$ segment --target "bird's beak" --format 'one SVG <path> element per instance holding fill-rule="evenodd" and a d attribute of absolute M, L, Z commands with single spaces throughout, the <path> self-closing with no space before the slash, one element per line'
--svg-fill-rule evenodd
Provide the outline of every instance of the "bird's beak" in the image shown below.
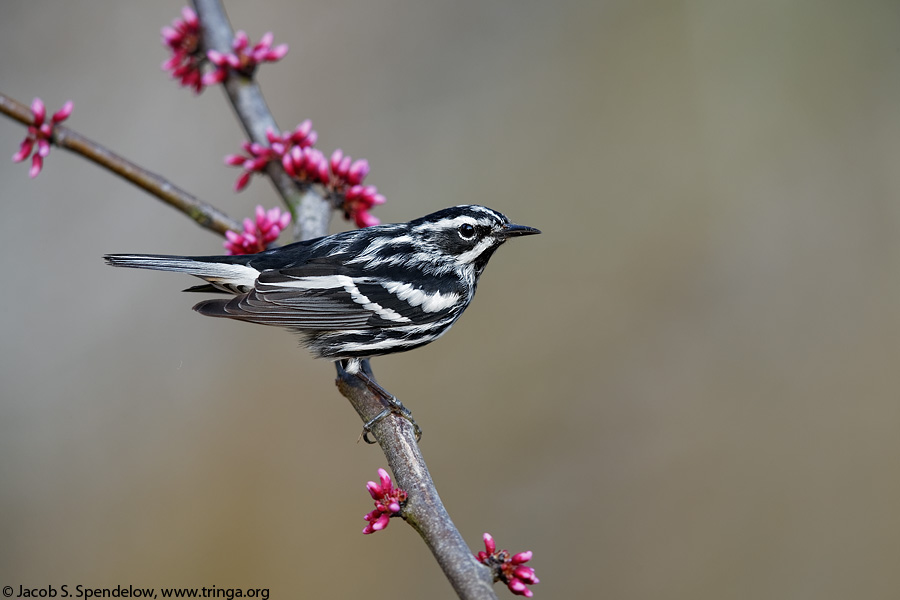
<path fill-rule="evenodd" d="M 520 236 L 539 234 L 542 232 L 535 228 L 527 226 L 514 224 L 506 224 L 501 230 L 501 234 L 504 239 Z"/>

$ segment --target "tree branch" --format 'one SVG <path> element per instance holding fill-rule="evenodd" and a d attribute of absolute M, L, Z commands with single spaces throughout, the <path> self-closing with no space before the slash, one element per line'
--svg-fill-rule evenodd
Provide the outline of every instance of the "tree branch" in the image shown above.
<path fill-rule="evenodd" d="M 423 538 L 459 597 L 463 599 L 496 599 L 493 589 L 493 578 L 490 570 L 477 561 L 451 519 L 442 503 L 416 440 L 412 425 L 406 419 L 393 414 L 376 422 L 372 432 L 385 455 L 397 485 L 409 494 L 402 516 Z M 350 402 L 366 423 L 384 409 L 383 401 L 357 377 L 349 374 L 341 368 L 340 363 L 335 363 L 338 371 L 337 387 Z M 362 368 L 374 379 L 369 363 L 365 361 Z"/>
<path fill-rule="evenodd" d="M 141 188 L 187 215 L 199 225 L 222 235 L 228 230 L 241 231 L 241 225 L 236 221 L 215 207 L 199 199 L 173 184 L 161 176 L 147 170 L 114 153 L 101 145 L 65 126 L 56 125 L 53 130 L 53 143 L 59 147 L 77 153 L 93 162 Z M 0 112 L 27 126 L 32 126 L 34 118 L 30 108 L 7 96 L 0 93 Z"/>
<path fill-rule="evenodd" d="M 277 161 L 271 161 L 266 168 L 266 172 L 278 192 L 284 200 L 294 219 L 295 228 L 294 233 L 296 239 L 310 239 L 327 235 L 332 209 L 331 204 L 315 186 L 305 186 L 292 179 Z M 223 87 L 238 119 L 251 141 L 268 146 L 267 130 L 279 131 L 277 124 L 269 109 L 256 81 L 232 70 L 224 82 Z M 218 0 L 194 0 L 193 3 L 200 20 L 203 44 L 206 50 L 213 49 L 226 54 L 231 52 L 234 33 L 223 7 Z"/>

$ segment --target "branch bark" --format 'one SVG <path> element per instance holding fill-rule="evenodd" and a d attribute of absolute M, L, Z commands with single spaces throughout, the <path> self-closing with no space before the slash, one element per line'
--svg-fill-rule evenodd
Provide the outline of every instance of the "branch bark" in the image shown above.
<path fill-rule="evenodd" d="M 493 589 L 493 578 L 490 570 L 477 561 L 451 519 L 442 503 L 416 440 L 412 425 L 406 419 L 393 414 L 375 423 L 372 433 L 383 451 L 394 476 L 396 485 L 408 493 L 408 500 L 403 512 L 404 518 L 422 537 L 459 597 L 463 599 L 496 599 Z M 338 371 L 337 386 L 366 423 L 378 415 L 384 407 L 382 402 L 359 378 L 344 371 L 339 363 L 335 363 Z M 365 361 L 362 368 L 374 379 L 369 362 Z"/>
<path fill-rule="evenodd" d="M 332 209 L 331 203 L 313 186 L 302 186 L 288 175 L 276 160 L 267 165 L 266 172 L 291 213 L 295 223 L 294 235 L 296 239 L 310 239 L 327 235 Z M 280 131 L 255 80 L 232 71 L 224 82 L 223 87 L 240 123 L 251 141 L 268 146 L 267 130 Z M 193 4 L 200 20 L 204 50 L 214 49 L 224 54 L 231 53 L 234 33 L 221 2 L 217 0 L 194 0 Z"/>

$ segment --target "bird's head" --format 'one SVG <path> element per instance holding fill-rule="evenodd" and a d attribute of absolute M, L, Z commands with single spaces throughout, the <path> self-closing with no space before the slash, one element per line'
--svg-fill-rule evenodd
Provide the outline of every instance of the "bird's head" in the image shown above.
<path fill-rule="evenodd" d="M 540 233 L 536 228 L 514 224 L 504 215 L 487 207 L 476 205 L 461 205 L 436 212 L 410 222 L 410 236 L 426 244 L 439 262 L 438 270 L 474 271 L 475 276 L 480 275 L 495 250 L 509 238 Z"/>

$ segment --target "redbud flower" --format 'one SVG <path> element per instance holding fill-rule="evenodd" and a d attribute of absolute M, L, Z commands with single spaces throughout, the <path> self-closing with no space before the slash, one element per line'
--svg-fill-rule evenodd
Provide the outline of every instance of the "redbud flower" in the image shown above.
<path fill-rule="evenodd" d="M 261 206 L 256 206 L 255 221 L 247 218 L 243 221 L 244 230 L 240 233 L 226 231 L 226 240 L 223 244 L 229 255 L 253 254 L 265 250 L 269 244 L 276 240 L 280 234 L 290 223 L 291 215 L 287 212 L 282 213 L 279 208 L 275 207 L 267 211 Z"/>
<path fill-rule="evenodd" d="M 350 156 L 344 156 L 341 150 L 337 149 L 332 155 L 329 164 L 331 171 L 331 178 L 328 186 L 333 192 L 344 195 L 343 208 L 346 219 L 352 219 L 360 228 L 380 224 L 379 220 L 368 212 L 372 207 L 385 203 L 384 195 L 378 194 L 375 186 L 362 186 L 361 184 L 369 171 L 369 162 L 363 159 L 353 162 Z"/>
<path fill-rule="evenodd" d="M 171 26 L 164 26 L 161 30 L 163 44 L 169 47 L 173 55 L 161 65 L 162 70 L 171 71 L 172 77 L 179 80 L 182 86 L 194 88 L 195 93 L 200 93 L 204 86 L 201 68 L 205 59 L 200 46 L 201 36 L 199 19 L 195 12 L 190 7 L 182 7 L 182 19 L 174 19 Z"/>
<path fill-rule="evenodd" d="M 16 162 L 22 162 L 30 155 L 36 143 L 37 149 L 32 158 L 32 166 L 28 174 L 32 179 L 39 174 L 43 165 L 43 159 L 50 153 L 50 142 L 52 138 L 54 126 L 69 117 L 73 110 L 74 105 L 71 100 L 66 102 L 61 109 L 52 115 L 49 123 L 45 123 L 46 115 L 46 108 L 41 98 L 35 98 L 31 105 L 33 116 L 33 123 L 28 127 L 26 136 L 21 144 L 18 152 L 13 155 L 12 160 Z"/>
<path fill-rule="evenodd" d="M 475 556 L 482 563 L 491 568 L 495 581 L 502 580 L 508 587 L 513 594 L 533 597 L 533 592 L 526 586 L 540 583 L 533 568 L 524 566 L 532 557 L 532 551 L 527 551 L 512 555 L 506 550 L 497 551 L 495 542 L 489 533 L 484 533 L 483 538 L 486 550 L 478 552 Z"/>
<path fill-rule="evenodd" d="M 345 218 L 354 221 L 359 228 L 380 224 L 380 220 L 368 212 L 375 206 L 385 203 L 385 197 L 378 193 L 376 186 L 361 184 L 369 172 L 369 162 L 363 159 L 355 161 L 338 149 L 327 160 L 322 152 L 314 147 L 318 137 L 310 120 L 305 120 L 292 131 L 279 134 L 271 129 L 265 133 L 270 146 L 247 142 L 241 144 L 247 155 L 232 154 L 225 157 L 225 164 L 242 167 L 244 171 L 235 182 L 235 190 L 239 191 L 246 187 L 253 173 L 262 172 L 270 161 L 279 160 L 288 175 L 298 181 L 309 184 L 314 183 L 323 185 L 335 204 L 343 209 Z"/>
<path fill-rule="evenodd" d="M 330 161 L 330 168 L 335 179 L 339 182 L 350 186 L 360 184 L 369 171 L 369 164 L 364 158 L 353 162 L 350 156 L 344 156 L 341 150 L 337 149 L 332 155 Z"/>
<path fill-rule="evenodd" d="M 291 143 L 299 146 L 302 148 L 311 147 L 315 145 L 318 135 L 316 131 L 312 129 L 312 123 L 310 119 L 306 119 L 296 127 L 293 132 L 286 132 L 282 134 L 281 141 L 286 144 Z"/>
<path fill-rule="evenodd" d="M 318 149 L 310 147 L 303 148 L 295 146 L 282 157 L 282 165 L 287 173 L 292 177 L 299 180 L 326 184 L 329 180 L 328 164 L 323 154 Z"/>
<path fill-rule="evenodd" d="M 363 517 L 368 523 L 363 530 L 363 534 L 370 534 L 386 528 L 392 515 L 399 514 L 408 494 L 400 488 L 394 488 L 390 476 L 383 468 L 378 469 L 379 483 L 369 481 L 366 487 L 375 502 L 375 509 Z"/>
<path fill-rule="evenodd" d="M 235 183 L 235 190 L 240 191 L 246 187 L 252 174 L 263 171 L 269 162 L 275 160 L 281 161 L 288 174 L 298 179 L 313 181 L 327 181 L 327 165 L 319 150 L 309 153 L 317 139 L 317 132 L 313 130 L 311 120 L 305 120 L 293 131 L 287 131 L 281 134 L 269 129 L 265 133 L 270 146 L 249 142 L 242 143 L 242 147 L 248 156 L 233 153 L 224 157 L 225 163 L 232 166 L 241 166 L 244 170 Z M 325 165 L 323 170 L 319 163 Z M 319 175 L 325 173 L 324 179 Z M 292 156 L 291 151 L 297 151 Z"/>
<path fill-rule="evenodd" d="M 232 42 L 233 53 L 224 54 L 213 49 L 207 52 L 207 58 L 215 66 L 215 70 L 203 76 L 203 84 L 208 85 L 222 82 L 226 78 L 229 68 L 233 69 L 248 77 L 252 76 L 258 65 L 263 62 L 276 62 L 285 56 L 288 51 L 288 45 L 284 43 L 272 49 L 274 35 L 270 32 L 266 32 L 258 43 L 248 50 L 249 39 L 245 31 L 237 31 Z"/>
<path fill-rule="evenodd" d="M 385 203 L 385 197 L 377 192 L 377 188 L 374 186 L 355 185 L 345 192 L 343 205 L 345 218 L 354 220 L 358 227 L 362 228 L 379 224 L 381 220 L 367 212 L 373 207 Z"/>
<path fill-rule="evenodd" d="M 243 142 L 242 147 L 247 154 L 247 156 L 236 154 L 225 155 L 224 162 L 231 166 L 240 166 L 245 170 L 236 181 L 234 187 L 235 191 L 240 191 L 246 187 L 252 174 L 263 171 L 268 163 L 272 160 L 277 160 L 279 156 L 277 152 L 271 147 L 264 146 L 253 142 Z"/>

